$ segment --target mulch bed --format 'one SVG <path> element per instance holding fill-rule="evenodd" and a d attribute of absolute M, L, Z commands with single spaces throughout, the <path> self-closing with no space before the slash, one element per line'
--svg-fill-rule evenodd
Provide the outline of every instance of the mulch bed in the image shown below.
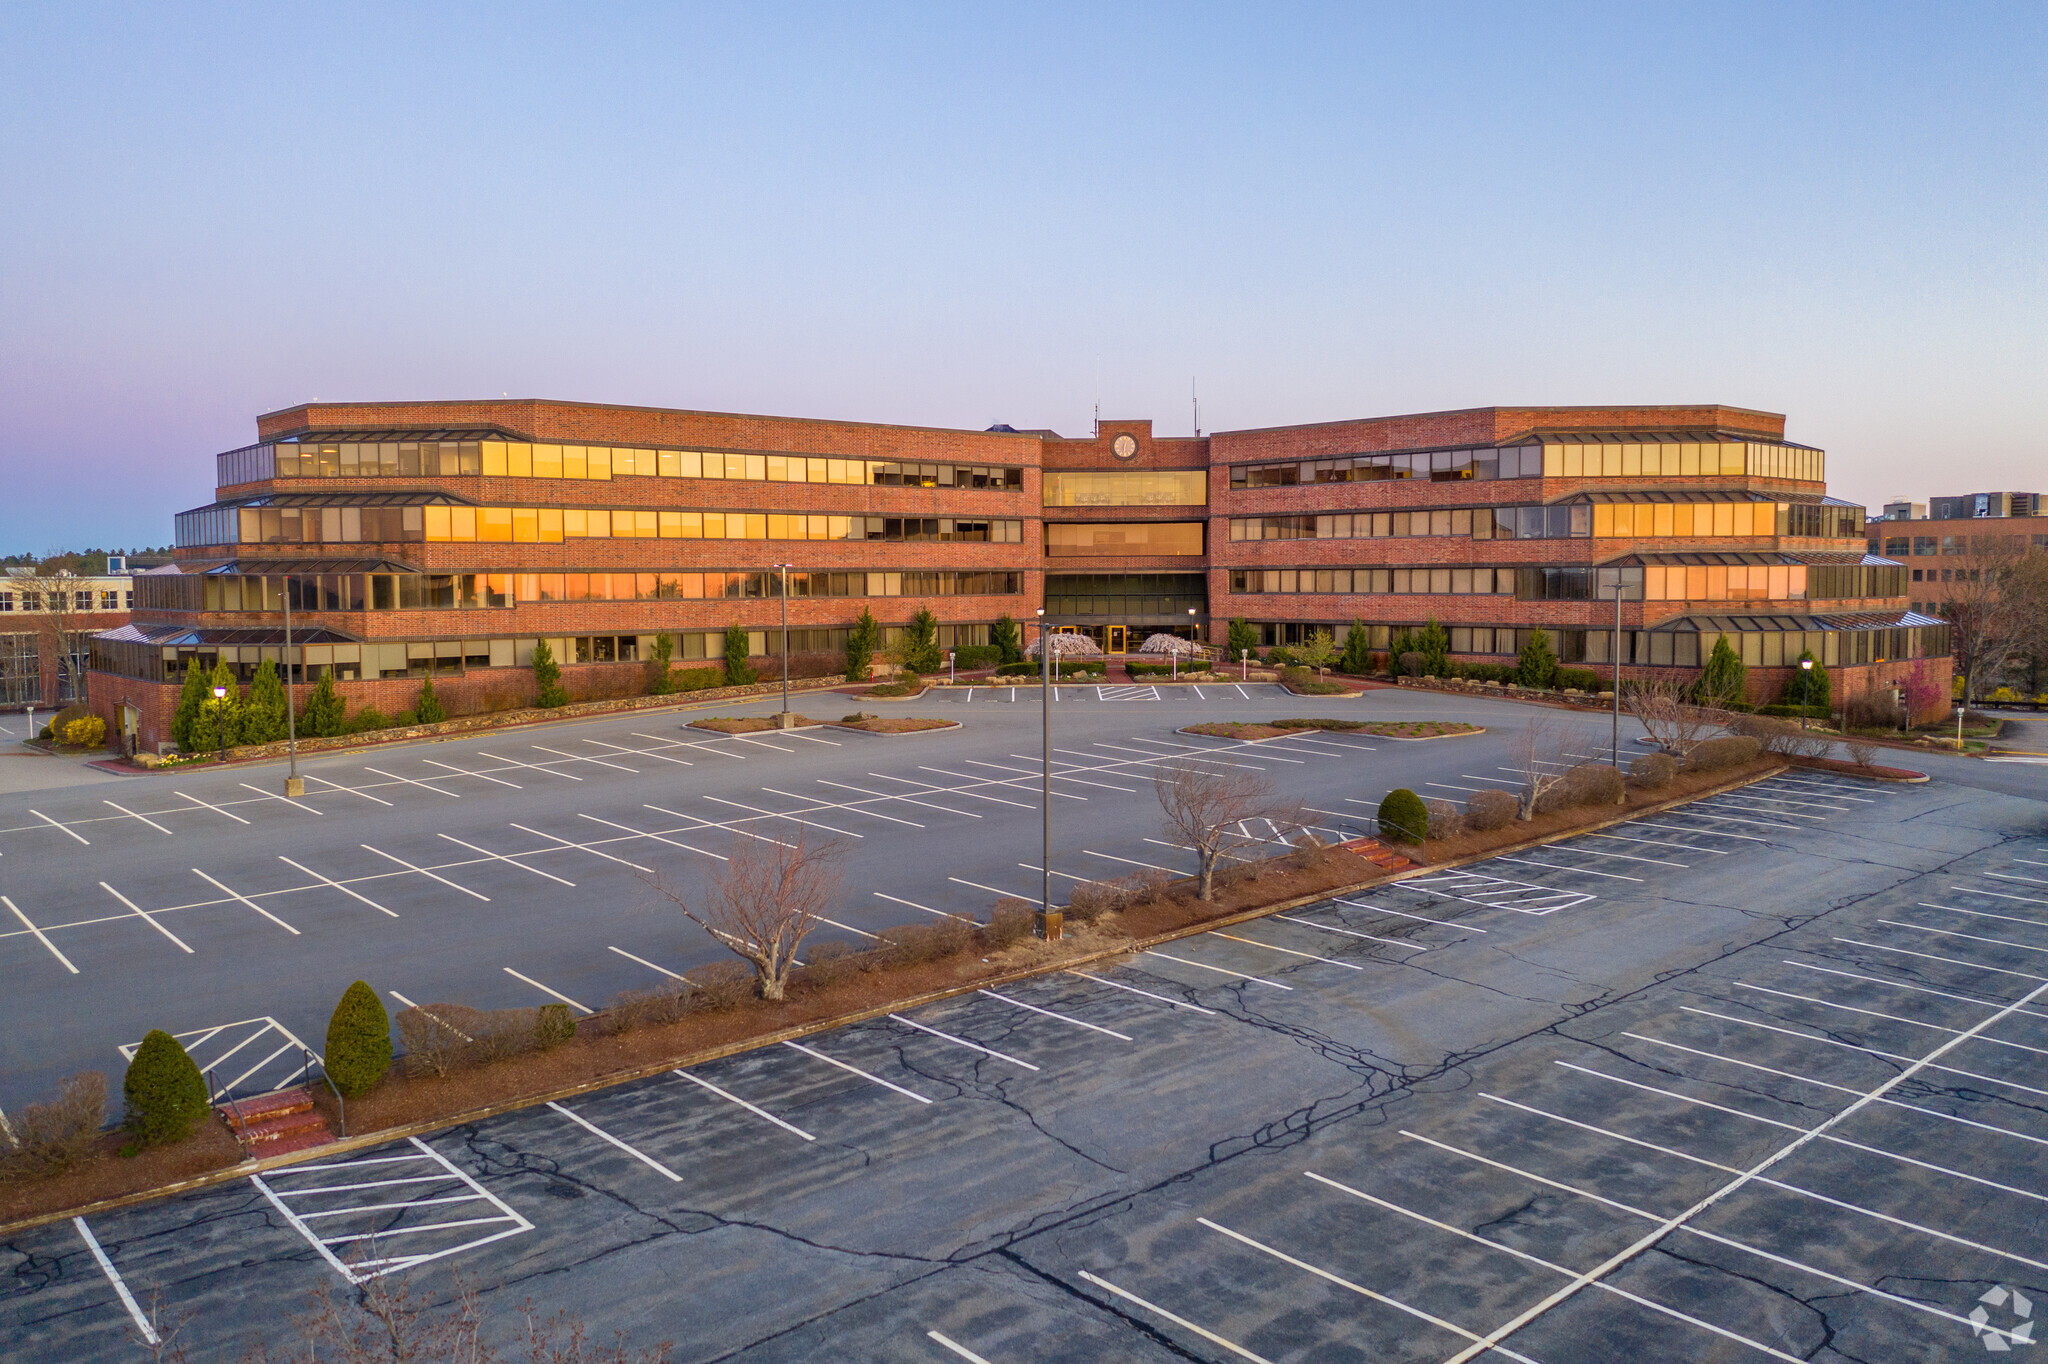
<path fill-rule="evenodd" d="M 189 1140 L 170 1146 L 147 1148 L 127 1159 L 117 1153 L 132 1138 L 118 1129 L 103 1134 L 91 1154 L 63 1175 L 48 1179 L 0 1181 L 0 1223 L 164 1186 L 235 1165 L 242 1160 L 241 1148 L 225 1126 L 209 1117 Z"/>
<path fill-rule="evenodd" d="M 903 683 L 888 683 L 867 688 L 856 693 L 861 698 L 889 699 L 902 699 L 920 696 L 927 688 L 928 684 L 920 682 L 915 684 Z"/>
<path fill-rule="evenodd" d="M 836 721 L 830 727 L 860 730 L 868 733 L 895 734 L 919 732 L 960 727 L 956 721 L 925 717 L 868 717 L 860 722 Z"/>
<path fill-rule="evenodd" d="M 1863 767 L 1851 762 L 1819 757 L 1795 757 L 1789 760 L 1802 768 L 1870 779 L 1891 781 L 1920 782 L 1928 779 L 1926 774 L 1906 769 L 1877 765 Z"/>
<path fill-rule="evenodd" d="M 780 730 L 781 726 L 775 716 L 750 716 L 746 717 L 721 717 L 705 718 L 691 721 L 689 727 L 709 730 L 729 734 L 747 734 Z M 799 715 L 795 721 L 800 726 L 812 726 L 821 723 Z"/>
<path fill-rule="evenodd" d="M 1462 722 L 1428 721 L 1398 722 L 1303 719 L 1268 722 L 1210 722 L 1183 727 L 1181 732 L 1213 737 L 1241 740 L 1270 739 L 1312 730 L 1362 733 L 1388 739 L 1409 740 L 1470 735 L 1485 732 L 1484 727 Z"/>
<path fill-rule="evenodd" d="M 1487 854 L 1510 844 L 1559 834 L 1631 816 L 1642 809 L 1692 797 L 1700 793 L 1783 767 L 1786 760 L 1775 755 L 1763 755 L 1749 764 L 1712 771 L 1679 774 L 1669 785 L 1656 790 L 1627 789 L 1625 805 L 1578 806 L 1537 815 L 1532 821 L 1515 820 L 1499 831 L 1464 833 L 1452 838 L 1429 841 L 1422 849 L 1400 847 L 1406 854 L 1434 864 Z"/>

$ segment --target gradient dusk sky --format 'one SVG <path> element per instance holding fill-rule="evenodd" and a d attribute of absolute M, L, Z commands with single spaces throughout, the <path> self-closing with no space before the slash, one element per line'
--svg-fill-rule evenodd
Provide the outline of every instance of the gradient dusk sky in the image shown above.
<path fill-rule="evenodd" d="M 172 513 L 210 499 L 213 452 L 253 441 L 256 414 L 305 400 L 527 396 L 979 428 L 998 421 L 1085 434 L 1094 409 L 1187 432 L 1193 376 L 1208 431 L 1491 404 L 1715 402 L 1788 413 L 1788 436 L 1827 448 L 1832 490 L 1855 500 L 2047 486 L 2048 8 L 2038 4 L 1195 5 L 122 5 L 24 3 L 0 10 L 0 552 L 169 542 Z"/>

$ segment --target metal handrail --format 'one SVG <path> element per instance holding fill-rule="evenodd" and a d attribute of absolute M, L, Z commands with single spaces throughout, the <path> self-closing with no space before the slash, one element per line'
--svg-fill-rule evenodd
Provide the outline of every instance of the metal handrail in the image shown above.
<path fill-rule="evenodd" d="M 215 1070 L 209 1067 L 205 1074 L 209 1095 L 220 1093 L 234 1116 L 231 1126 L 240 1149 L 247 1155 L 248 1146 L 245 1134 L 246 1124 L 240 1112 L 238 1103 L 231 1093 L 220 1091 L 215 1084 Z"/>
<path fill-rule="evenodd" d="M 339 1136 L 347 1137 L 345 1101 L 326 1070 L 323 1061 L 320 1061 L 321 1078 L 336 1098 L 341 1129 Z M 313 1064 L 320 1059 L 314 1056 L 302 1043 L 300 1049 L 305 1060 L 302 1072 L 310 1079 Z"/>

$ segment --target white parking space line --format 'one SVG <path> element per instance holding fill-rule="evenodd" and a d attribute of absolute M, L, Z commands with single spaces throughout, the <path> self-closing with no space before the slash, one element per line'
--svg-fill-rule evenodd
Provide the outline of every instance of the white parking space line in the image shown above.
<path fill-rule="evenodd" d="M 815 808 L 819 806 L 848 812 L 920 829 L 927 827 L 919 822 L 866 809 L 858 805 L 835 802 L 815 796 L 806 796 L 780 789 L 765 787 L 759 788 L 768 793 L 781 795 L 800 802 L 806 808 Z"/>
<path fill-rule="evenodd" d="M 1781 819 L 1802 820 L 1812 823 L 1827 822 L 1827 817 L 1800 813 L 1796 811 L 1772 808 L 1787 802 L 1762 799 L 1738 799 L 1728 796 L 1724 796 L 1710 802 L 1701 802 L 1709 809 L 1731 808 L 1771 815 Z"/>
<path fill-rule="evenodd" d="M 645 757 L 650 757 L 684 766 L 695 766 L 691 761 L 656 752 L 629 748 L 594 739 L 587 738 L 580 740 L 591 745 L 603 747 L 611 751 Z"/>
<path fill-rule="evenodd" d="M 2048 947 L 2040 947 L 1989 937 L 1883 919 L 1878 919 L 1879 924 L 1924 933 L 2002 946 L 2035 953 L 2048 953 Z"/>
<path fill-rule="evenodd" d="M 194 950 L 169 930 L 159 923 L 147 912 L 102 880 L 99 884 L 112 896 L 186 953 L 191 954 Z"/>
<path fill-rule="evenodd" d="M 873 772 L 868 772 L 869 777 L 913 787 L 919 795 L 956 794 L 1026 810 L 1035 810 L 1039 808 L 1034 804 L 1010 800 L 979 792 L 941 786 L 932 783 Z"/>
<path fill-rule="evenodd" d="M 1255 983 L 1282 990 L 1293 991 L 1293 986 L 1267 980 L 1238 971 L 1221 968 L 1193 961 L 1150 949 L 1145 949 L 1143 955 L 1159 957 L 1180 964 Z"/>
<path fill-rule="evenodd" d="M 476 755 L 509 765 L 515 768 L 523 769 L 580 782 L 582 778 L 569 773 L 555 771 L 551 765 L 537 764 L 513 759 L 496 754 L 477 750 Z"/>
<path fill-rule="evenodd" d="M 400 917 L 397 913 L 366 897 L 346 885 L 336 881 L 299 863 L 288 857 L 279 854 L 279 860 L 319 882 L 393 918 Z"/>
<path fill-rule="evenodd" d="M 812 917 L 820 922 L 849 933 L 872 940 L 879 940 L 879 935 L 813 913 Z"/>
<path fill-rule="evenodd" d="M 1971 889 L 1952 885 L 1951 889 L 1963 893 L 2024 903 L 2048 904 L 2048 899 L 1993 891 Z"/>
<path fill-rule="evenodd" d="M 1689 869 L 1691 864 L 1678 863 L 1673 861 L 1642 856 L 1614 853 L 1579 846 L 1575 843 L 1549 845 L 1551 850 L 1557 852 L 1619 860 L 1626 860 L 1681 869 Z"/>
<path fill-rule="evenodd" d="M 1018 773 L 1014 778 L 1000 779 L 998 784 L 1023 786 L 1041 779 L 1043 769 L 1019 769 L 997 764 L 968 759 L 967 765 L 990 767 L 995 770 Z M 1127 788 L 1107 783 L 1089 781 L 1055 771 L 1052 779 L 1127 793 L 1135 793 L 1138 788 Z M 1057 798 L 1065 794 L 1056 791 L 1053 795 Z"/>
<path fill-rule="evenodd" d="M 1088 1271 L 1077 1272 L 1080 1278 L 1138 1306 L 1254 1364 L 1272 1364 L 1272 1362 L 1239 1345 L 1110 1282 Z"/>
<path fill-rule="evenodd" d="M 1231 941 L 1259 947 L 1271 951 L 1326 963 L 1357 971 L 1364 970 L 1361 965 L 1286 948 L 1226 933 L 1219 930 L 1211 930 L 1208 935 Z"/>
<path fill-rule="evenodd" d="M 460 885 L 429 870 L 415 865 L 403 859 L 366 844 L 359 844 L 366 850 L 419 874 L 481 901 L 488 902 L 490 897 Z"/>
<path fill-rule="evenodd" d="M 252 792 L 258 797 L 267 800 L 274 800 L 315 816 L 324 816 L 325 812 L 296 800 L 256 787 L 247 782 L 239 782 L 243 788 Z M 378 802 L 388 805 L 390 802 Z"/>
<path fill-rule="evenodd" d="M 1912 984 L 1786 959 L 1783 964 L 1799 969 L 1862 981 L 1890 989 L 1930 995 L 1987 1008 L 1998 1008 L 2008 1001 L 1986 1000 Z M 2021 1010 L 2027 1017 L 2048 1018 L 2048 1011 Z"/>
<path fill-rule="evenodd" d="M 2006 922 L 2038 927 L 2048 927 L 2042 920 L 2028 917 L 1973 910 L 1967 908 L 1937 905 L 1927 902 L 1918 902 L 1918 907 L 1922 907 Z M 1962 889 L 1957 886 L 1951 889 Z"/>
<path fill-rule="evenodd" d="M 81 1215 L 72 1219 L 75 1228 L 113 1287 L 138 1331 L 150 1348 L 162 1344 L 160 1337 L 144 1314 L 127 1286 Z"/>
<path fill-rule="evenodd" d="M 629 774 L 638 775 L 638 770 L 615 763 L 584 755 L 576 755 L 541 745 L 528 745 L 538 751 L 554 754 L 560 758 L 570 761 L 585 762 L 625 772 Z"/>
<path fill-rule="evenodd" d="M 518 823 L 512 823 L 510 827 L 557 844 L 562 848 L 586 852 L 594 856 L 611 861 L 648 875 L 655 874 L 652 869 L 611 854 L 603 852 L 591 845 L 573 842 Z"/>
<path fill-rule="evenodd" d="M 1989 879 L 1994 879 L 2019 882 L 2037 885 L 2048 885 L 2048 879 L 2038 878 L 2024 875 L 1994 872 L 1987 872 L 1980 874 Z"/>
<path fill-rule="evenodd" d="M 1427 947 L 1401 940 L 1378 936 L 1276 912 L 1272 917 L 1324 931 L 1399 947 L 1418 952 L 1429 951 Z"/>
<path fill-rule="evenodd" d="M 1955 1034 L 1963 1030 L 1877 1010 L 1859 1007 L 1754 984 L 1739 980 L 1730 981 L 1731 988 L 1745 990 L 1798 1001 L 1825 1008 L 1867 1016 L 1926 1030 Z M 2036 1047 L 2000 1038 L 1980 1036 L 1978 1040 L 2048 1057 L 2048 1048 Z"/>
<path fill-rule="evenodd" d="M 244 825 L 250 824 L 249 820 L 226 809 L 181 791 L 172 791 L 173 795 L 224 816 Z"/>
<path fill-rule="evenodd" d="M 519 784 L 510 782 L 498 777 L 457 767 L 451 764 L 429 759 L 421 759 L 424 763 L 442 768 L 457 775 L 475 778 L 517 790 L 524 789 Z"/>
<path fill-rule="evenodd" d="M 1484 935 L 1489 931 L 1464 922 L 1435 919 L 1402 911 L 1380 905 L 1348 900 L 1339 898 L 1333 902 L 1354 908 L 1434 925 L 1452 927 L 1465 931 Z M 1431 891 L 1419 890 L 1414 892 L 1431 898 Z M 1396 882 L 1394 889 L 1410 889 Z"/>
<path fill-rule="evenodd" d="M 4 894 L 0 894 L 0 903 L 15 915 L 29 932 L 72 974 L 79 974 L 78 969 L 45 935 L 11 899 Z"/>
<path fill-rule="evenodd" d="M 142 823 L 168 836 L 173 832 L 169 829 L 142 815 L 136 813 L 110 800 L 104 800 L 104 803 L 121 814 L 137 820 Z"/>
<path fill-rule="evenodd" d="M 2005 968 L 1993 967 L 1966 960 L 1946 957 L 1852 939 L 1837 937 L 1832 940 L 1850 945 L 1902 955 L 1917 957 L 2002 975 L 2008 975 L 2035 981 L 2048 980 L 2047 977 Z"/>
<path fill-rule="evenodd" d="M 324 778 L 308 774 L 308 779 L 333 790 L 356 795 L 362 798 L 387 807 L 392 807 L 393 803 L 360 790 L 331 781 Z"/>
<path fill-rule="evenodd" d="M 989 778 L 974 774 L 957 772 L 928 765 L 918 765 L 920 770 L 956 778 L 977 785 L 989 785 L 1006 786 L 1021 785 L 1032 777 L 1040 774 L 1028 774 L 1008 779 Z M 1037 805 L 1027 802 L 1002 802 L 1008 804 L 1014 804 L 1026 809 L 1036 809 Z M 1136 789 L 1108 786 L 1107 788 L 1135 794 Z M 944 790 L 953 790 L 956 788 L 937 788 Z M 962 794 L 974 794 L 963 790 Z M 1097 785 L 1108 785 L 1100 783 L 1093 783 Z"/>
<path fill-rule="evenodd" d="M 799 815 L 769 810 L 706 794 L 703 798 L 709 801 L 747 811 L 754 815 L 766 818 L 782 819 L 797 823 L 801 827 L 813 827 L 832 833 L 855 838 L 864 838 L 864 835 L 805 819 Z"/>
<path fill-rule="evenodd" d="M 989 1361 L 935 1330 L 926 1330 L 927 1337 L 971 1364 L 991 1364 Z"/>
<path fill-rule="evenodd" d="M 1205 1015 L 1214 1016 L 1216 1011 L 1181 1000 L 1175 999 L 1070 968 L 1066 973 L 1097 984 L 1139 995 L 1179 1008 L 1183 1008 Z"/>
<path fill-rule="evenodd" d="M 891 1013 L 886 1016 L 893 1021 L 901 1023 L 959 1046 L 1032 1071 L 1041 1070 L 1038 1066 L 946 1032 L 928 1026 L 899 1014 Z"/>
<path fill-rule="evenodd" d="M 1004 898 L 1013 898 L 1033 901 L 1033 897 L 967 880 L 949 875 L 948 880 L 992 893 Z"/>
<path fill-rule="evenodd" d="M 587 1015 L 594 1014 L 594 1010 L 559 992 L 509 967 L 502 968 L 508 974 L 564 1003 L 568 1004 Z"/>
<path fill-rule="evenodd" d="M 774 843 L 785 848 L 793 847 L 774 838 L 739 827 L 740 821 L 733 821 L 723 824 L 715 823 L 698 817 L 651 804 L 642 804 L 644 808 L 676 818 L 691 821 L 694 826 L 690 832 L 713 830 L 724 832 L 730 835 Z"/>
<path fill-rule="evenodd" d="M 677 1172 L 613 1135 L 604 1131 L 559 1103 L 550 1100 L 546 1106 L 570 1120 L 599 1138 L 631 1156 L 671 1181 L 680 1183 L 682 1178 Z"/>
<path fill-rule="evenodd" d="M 194 873 L 230 897 L 296 936 L 301 935 L 299 930 L 217 879 L 193 867 Z"/>
<path fill-rule="evenodd" d="M 981 819 L 982 815 L 920 800 L 906 794 L 877 792 L 840 782 L 823 779 L 815 779 L 821 784 L 840 789 L 853 791 L 861 795 L 880 800 L 898 801 L 968 818 Z"/>
<path fill-rule="evenodd" d="M 1802 827 L 1781 822 L 1708 814 L 1689 807 L 1688 808 L 1663 812 L 1662 818 L 1671 819 L 1684 818 L 1699 819 L 1720 823 L 1735 823 L 1758 827 L 1766 827 L 1782 829 L 1797 829 Z"/>
<path fill-rule="evenodd" d="M 933 1101 L 925 1096 L 891 1082 L 797 1042 L 784 1040 L 782 1044 L 842 1070 L 846 1071 L 881 1086 L 925 1104 L 929 1104 Z"/>
<path fill-rule="evenodd" d="M 89 841 L 65 825 L 36 810 L 31 808 L 28 813 L 43 821 L 47 825 L 57 829 L 81 844 L 89 846 Z"/>
<path fill-rule="evenodd" d="M 1792 1037 L 1888 1060 L 1913 1061 L 1913 1057 L 1899 1053 L 1842 1041 L 1837 1039 L 1740 1018 L 1690 1006 L 1680 1006 L 1681 1010 L 1726 1022 Z M 2011 1080 L 1927 1061 L 1921 1063 L 1922 1068 L 1955 1075 L 1982 1083 L 2001 1085 L 2027 1093 L 2048 1097 L 2048 1090 Z M 1956 1041 L 1975 1038 L 1978 1028 L 1956 1033 Z M 1943 1051 L 1953 1044 L 1944 1044 Z"/>
<path fill-rule="evenodd" d="M 1094 850 L 1084 849 L 1084 854 L 1120 863 L 1157 870 L 1178 876 L 1187 874 L 1170 867 L 1102 853 Z"/>
<path fill-rule="evenodd" d="M 1587 833 L 1582 837 L 1607 839 L 1615 841 L 1626 841 L 1639 844 L 1677 848 L 1693 852 L 1715 855 L 1731 855 L 1730 850 L 1712 849 L 1699 845 L 1665 840 L 1637 838 L 1606 833 Z"/>
<path fill-rule="evenodd" d="M 510 856 L 500 854 L 445 833 L 440 832 L 437 836 L 486 857 L 574 889 L 575 883 L 566 879 L 526 865 Z M 533 853 L 523 853 L 518 856 L 536 855 Z"/>
<path fill-rule="evenodd" d="M 686 976 L 640 957 L 615 946 L 608 946 L 608 950 L 668 977 L 689 983 Z"/>
<path fill-rule="evenodd" d="M 1641 884 L 1644 878 L 1566 866 L 1531 859 L 1508 856 L 1498 856 L 1495 860 L 1539 867 L 1575 874 L 1628 881 Z"/>
<path fill-rule="evenodd" d="M 1081 884 L 1104 884 L 1097 879 L 1064 872 L 1053 869 L 1050 875 L 1074 881 Z M 1036 872 L 1045 870 L 1036 864 L 1018 862 L 1016 865 L 1024 869 Z"/>
<path fill-rule="evenodd" d="M 710 1082 L 681 1069 L 676 1069 L 672 1073 L 715 1094 L 720 1097 L 807 1141 L 814 1141 L 815 1137 L 807 1132 Z"/>
<path fill-rule="evenodd" d="M 727 857 L 671 839 L 660 834 L 636 830 L 628 826 L 587 814 L 579 812 L 579 817 L 612 827 L 641 838 L 645 838 L 674 847 L 714 858 L 723 861 L 729 860 Z"/>
<path fill-rule="evenodd" d="M 1456 1324 L 1368 1288 L 1274 1248 L 1204 1217 L 1197 1217 L 1199 1224 L 1319 1278 L 1442 1329 L 1468 1341 L 1481 1340 L 1477 1334 Z M 1526 1364 L 1541 1363 L 1505 1347 L 1495 1347 L 1498 1353 Z M 1797 1356 L 1783 1355 L 1785 1359 L 1804 1364 Z"/>
<path fill-rule="evenodd" d="M 1125 1034 L 1019 1000 L 1007 995 L 983 988 L 978 993 L 1029 1011 L 1128 1042 L 1134 1040 Z"/>
<path fill-rule="evenodd" d="M 1374 1205 L 1433 1227 L 1458 1237 L 1554 1271 L 1568 1278 L 1573 1276 L 1574 1271 L 1526 1252 L 1426 1216 L 1312 1172 L 1304 1172 L 1309 1178 Z M 1701 1328 L 1780 1358 L 1804 1362 L 1802 1357 L 1790 1355 L 1643 1296 L 1602 1281 L 1595 1285 L 1605 1291 L 1659 1313 Z M 1796 1262 L 1782 1261 L 1790 1267 L 1801 1268 Z"/>
<path fill-rule="evenodd" d="M 979 922 L 972 917 L 935 909 L 888 894 L 876 891 L 873 896 L 940 917 L 949 917 L 979 926 Z M 878 935 L 868 934 L 865 936 L 874 937 Z"/>
<path fill-rule="evenodd" d="M 396 775 L 382 769 L 370 768 L 366 766 L 364 770 L 394 781 L 428 790 L 436 794 L 455 799 L 461 799 L 458 793 L 451 792 L 423 781 Z"/>
<path fill-rule="evenodd" d="M 1765 843 L 1770 841 L 1766 838 L 1712 829 L 1700 829 L 1682 825 L 1673 825 L 1657 823 L 1647 820 L 1628 820 L 1625 825 L 1659 829 L 1669 832 L 1683 832 L 1690 836 L 1705 837 L 1719 837 Z M 1681 812 L 1667 810 L 1666 815 L 1673 815 Z"/>

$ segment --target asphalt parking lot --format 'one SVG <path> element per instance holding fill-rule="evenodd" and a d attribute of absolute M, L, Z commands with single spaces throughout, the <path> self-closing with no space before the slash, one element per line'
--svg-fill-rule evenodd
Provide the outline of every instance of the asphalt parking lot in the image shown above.
<path fill-rule="evenodd" d="M 373 1152 L 17 1237 L 5 1247 L 0 1339 L 35 1360 L 145 1358 L 123 1296 L 176 1322 L 195 1359 L 229 1359 L 314 1286 L 390 1272 L 438 1293 L 458 1274 L 496 1300 L 536 1299 L 645 1341 L 675 1340 L 677 1359 L 1218 1360 L 1962 1359 L 2024 1346 L 2048 1280 L 2048 993 L 2048 848 L 2042 803 L 1944 781 L 1903 789 L 1796 773 L 1640 822 L 1194 939 L 1085 973 L 1058 975 Z M 1287 778 L 1330 809 L 1399 781 L 1477 784 L 1491 738 L 1299 762 Z M 1077 780 L 1116 782 L 1095 748 L 1171 730 L 1101 701 L 1074 726 Z M 1055 869 L 1088 876 L 1103 810 L 1090 805 L 1082 839 L 1062 839 Z M 523 883 L 512 868 L 481 858 L 448 875 L 487 894 Z M 378 895 L 418 919 L 425 876 L 404 872 Z M 417 780 L 421 753 L 462 766 L 444 747 L 366 763 Z M 591 854 L 566 850 L 543 867 L 582 877 Z M 10 979 L 46 947 L 10 938 Z"/>

